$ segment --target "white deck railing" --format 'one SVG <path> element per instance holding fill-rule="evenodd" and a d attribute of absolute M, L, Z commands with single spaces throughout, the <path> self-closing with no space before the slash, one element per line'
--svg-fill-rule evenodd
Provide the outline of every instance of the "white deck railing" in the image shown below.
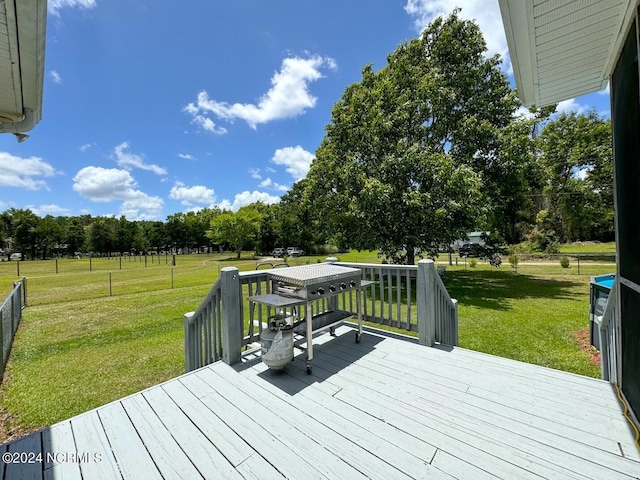
<path fill-rule="evenodd" d="M 619 356 L 620 352 L 620 336 L 617 312 L 617 281 L 615 281 L 608 296 L 606 305 L 603 312 L 602 316 L 596 316 L 594 320 L 598 328 L 599 344 L 601 356 L 601 378 L 612 383 L 619 383 L 620 379 L 620 360 Z"/>
<path fill-rule="evenodd" d="M 416 266 L 366 264 L 333 262 L 342 265 L 363 270 L 363 279 L 376 282 L 364 289 L 362 310 L 365 321 L 418 333 L 419 343 L 431 346 L 437 342 L 457 346 L 458 333 L 457 301 L 450 297 L 431 260 L 423 260 Z M 186 371 L 190 371 L 221 359 L 230 364 L 239 361 L 242 349 L 258 342 L 263 327 L 267 325 L 270 316 L 275 313 L 274 308 L 248 301 L 249 296 L 270 293 L 271 285 L 268 279 L 269 270 L 239 272 L 234 266 L 221 269 L 221 275 L 197 311 L 185 314 L 184 318 Z M 353 291 L 313 302 L 313 315 L 321 313 L 329 309 L 357 313 L 355 295 Z"/>

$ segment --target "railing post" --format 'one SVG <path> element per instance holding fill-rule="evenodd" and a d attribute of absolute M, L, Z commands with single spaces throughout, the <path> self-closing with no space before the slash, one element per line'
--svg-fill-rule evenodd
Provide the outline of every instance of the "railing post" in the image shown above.
<path fill-rule="evenodd" d="M 418 262 L 417 285 L 417 306 L 419 343 L 423 345 L 433 346 L 435 342 L 436 325 L 435 320 L 435 288 L 433 275 L 435 274 L 435 269 L 433 260 L 421 260 Z"/>
<path fill-rule="evenodd" d="M 236 267 L 226 267 L 221 269 L 221 275 L 222 321 L 222 358 L 224 362 L 230 365 L 239 362 L 241 358 L 241 354 L 243 330 L 243 318 L 241 292 L 241 286 L 239 272 Z"/>
<path fill-rule="evenodd" d="M 458 302 L 456 299 L 452 299 L 453 307 L 452 312 L 453 318 L 451 323 L 453 330 L 453 339 L 452 346 L 458 346 L 458 340 L 459 342 L 458 333 Z"/>
<path fill-rule="evenodd" d="M 196 312 L 192 311 L 184 314 L 184 340 L 185 362 L 185 371 L 189 372 L 197 368 L 194 359 L 195 354 L 194 350 L 194 346 L 195 342 L 200 339 L 195 339 L 193 333 L 193 329 L 191 325 L 192 318 L 195 313 Z"/>

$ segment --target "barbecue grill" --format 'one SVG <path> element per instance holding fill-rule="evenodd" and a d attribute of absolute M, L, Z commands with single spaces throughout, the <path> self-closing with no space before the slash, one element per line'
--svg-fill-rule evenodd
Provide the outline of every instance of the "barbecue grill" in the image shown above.
<path fill-rule="evenodd" d="M 359 289 L 361 282 L 361 269 L 345 267 L 331 264 L 318 264 L 306 266 L 284 268 L 268 274 L 272 284 L 272 292 L 283 296 L 312 301 L 332 296 L 347 291 Z"/>
<path fill-rule="evenodd" d="M 280 311 L 279 317 L 291 319 L 291 325 L 274 327 L 286 332 L 306 336 L 306 365 L 307 373 L 311 373 L 311 361 L 313 357 L 312 334 L 328 328 L 333 336 L 335 325 L 353 316 L 352 312 L 341 311 L 336 308 L 337 301 L 328 301 L 329 308 L 313 316 L 313 303 L 319 300 L 334 299 L 338 295 L 355 291 L 358 322 L 358 329 L 356 333 L 356 343 L 360 342 L 362 331 L 361 288 L 373 282 L 361 280 L 362 273 L 360 269 L 341 266 L 329 263 L 318 264 L 277 269 L 267 273 L 271 286 L 271 294 L 249 296 L 250 301 L 274 307 Z M 281 364 L 270 366 L 263 351 L 263 360 L 271 368 L 282 368 Z M 304 312 L 304 318 L 300 318 L 300 312 Z"/>

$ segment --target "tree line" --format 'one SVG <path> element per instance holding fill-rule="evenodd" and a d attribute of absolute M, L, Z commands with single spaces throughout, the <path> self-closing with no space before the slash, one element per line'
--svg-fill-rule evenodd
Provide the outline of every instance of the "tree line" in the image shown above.
<path fill-rule="evenodd" d="M 275 205 L 254 204 L 233 212 L 212 208 L 169 215 L 165 221 L 131 221 L 123 217 L 39 217 L 29 210 L 10 209 L 0 214 L 0 246 L 6 254 L 19 251 L 35 258 L 79 252 L 112 253 L 159 251 L 230 249 L 239 254 L 244 248 L 266 254 L 275 247 L 298 246 L 308 252 L 327 253 L 327 247 L 343 250 L 350 248 L 378 250 L 393 262 L 414 263 L 416 255 L 434 255 L 471 231 L 490 231 L 489 244 L 521 245 L 525 249 L 554 251 L 559 243 L 580 240 L 613 241 L 614 235 L 612 137 L 610 120 L 595 112 L 554 114 L 555 107 L 523 109 L 500 66 L 500 56 L 487 57 L 484 39 L 476 22 L 461 20 L 456 9 L 451 15 L 434 20 L 419 37 L 400 44 L 387 58 L 387 64 L 376 72 L 370 64 L 363 68 L 361 81 L 348 86 L 333 108 L 331 118 L 307 177 L 299 181 Z"/>

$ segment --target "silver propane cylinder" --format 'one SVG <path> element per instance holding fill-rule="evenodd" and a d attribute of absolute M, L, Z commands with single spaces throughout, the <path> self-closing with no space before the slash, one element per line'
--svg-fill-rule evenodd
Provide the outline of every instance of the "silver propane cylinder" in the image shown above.
<path fill-rule="evenodd" d="M 279 370 L 285 367 L 293 358 L 293 331 L 291 327 L 278 321 L 273 322 L 269 322 L 270 327 L 263 330 L 260 335 L 261 349 L 261 356 L 262 360 L 270 369 Z"/>

